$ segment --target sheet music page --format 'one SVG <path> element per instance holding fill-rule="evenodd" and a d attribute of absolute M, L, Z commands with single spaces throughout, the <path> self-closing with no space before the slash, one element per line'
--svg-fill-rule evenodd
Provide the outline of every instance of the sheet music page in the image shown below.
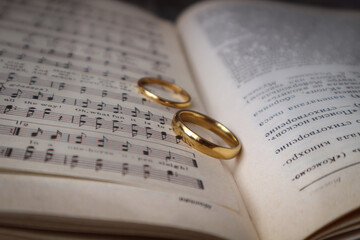
<path fill-rule="evenodd" d="M 228 165 L 234 174 L 251 217 L 254 222 L 261 239 L 303 239 L 326 224 L 359 207 L 360 198 L 359 163 L 360 120 L 359 115 L 360 50 L 359 45 L 360 35 L 359 14 L 350 12 L 334 13 L 329 11 L 274 3 L 250 2 L 217 2 L 195 6 L 182 16 L 178 25 L 201 93 L 211 115 L 228 126 L 237 133 L 243 144 L 241 157 Z"/>
<path fill-rule="evenodd" d="M 190 76 L 173 26 L 138 9 L 117 2 L 81 1 L 2 1 L 0 5 L 1 12 L 0 63 L 0 123 L 1 189 L 6 196 L 0 200 L 0 211 L 4 213 L 15 209 L 19 213 L 67 216 L 78 218 L 110 219 L 120 222 L 132 222 L 181 228 L 233 239 L 241 235 L 247 238 L 255 236 L 246 212 L 240 202 L 235 183 L 229 173 L 224 169 L 219 160 L 208 157 L 191 148 L 174 135 L 170 124 L 175 110 L 148 100 L 138 92 L 136 85 L 138 79 L 148 76 L 161 78 L 179 85 L 188 91 L 193 99 L 193 108 L 204 111 Z M 67 206 L 54 204 L 50 199 L 60 199 L 66 195 Z M 2 218 L 1 222 L 10 223 L 12 218 Z M 13 191 L 14 186 L 22 186 L 20 190 Z M 38 224 L 34 221 L 26 224 Z"/>

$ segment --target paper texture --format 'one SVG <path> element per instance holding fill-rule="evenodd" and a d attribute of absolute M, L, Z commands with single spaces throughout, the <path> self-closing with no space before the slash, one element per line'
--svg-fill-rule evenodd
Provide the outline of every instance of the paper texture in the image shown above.
<path fill-rule="evenodd" d="M 247 207 L 261 239 L 303 239 L 326 224 L 359 207 L 359 132 L 360 128 L 359 115 L 359 44 L 359 17 L 351 14 L 339 14 L 308 8 L 297 8 L 274 3 L 269 4 L 258 2 L 226 3 L 211 3 L 192 8 L 179 20 L 179 28 L 201 93 L 211 116 L 222 122 L 239 135 L 243 145 L 241 158 L 228 165 L 233 172 Z"/>

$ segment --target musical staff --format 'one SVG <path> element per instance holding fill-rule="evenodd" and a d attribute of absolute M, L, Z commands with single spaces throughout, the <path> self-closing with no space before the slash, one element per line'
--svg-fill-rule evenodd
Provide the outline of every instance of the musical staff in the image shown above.
<path fill-rule="evenodd" d="M 50 51 L 40 51 L 39 54 L 46 55 L 49 57 L 39 57 L 35 55 L 31 54 L 30 48 L 26 50 L 28 54 L 20 53 L 16 53 L 7 49 L 3 49 L 1 56 L 3 57 L 25 61 L 40 63 L 44 65 L 53 66 L 61 68 L 74 70 L 74 71 L 90 73 L 95 76 L 102 77 L 109 77 L 117 79 L 121 79 L 126 80 L 126 74 L 123 73 L 127 72 L 134 73 L 143 76 L 152 76 L 172 82 L 174 82 L 173 78 L 166 76 L 165 77 L 163 73 L 146 70 L 142 68 L 132 66 L 123 64 L 119 64 L 119 66 L 111 65 L 105 67 L 112 69 L 112 71 L 106 71 L 100 70 L 102 67 L 96 68 L 92 65 L 104 65 L 100 62 L 92 63 L 91 69 L 89 66 L 82 66 L 85 64 L 89 64 L 88 57 L 78 58 L 77 62 L 83 63 L 81 64 L 76 64 L 67 60 L 59 61 L 52 60 Z M 5 45 L 9 48 L 25 51 L 23 48 L 16 48 L 13 43 L 8 43 Z M 129 79 L 136 79 L 138 78 L 132 77 Z M 158 61 L 155 61 L 158 66 Z M 117 72 L 123 72 L 121 74 Z M 156 68 L 153 69 L 156 70 Z"/>
<path fill-rule="evenodd" d="M 91 13 L 95 8 L 90 7 L 84 13 L 79 12 L 75 15 L 72 8 L 69 6 L 69 10 L 56 8 L 52 9 L 51 7 L 47 6 L 43 6 L 39 5 L 34 2 L 31 2 L 25 5 L 16 2 L 11 4 L 11 7 L 20 10 L 28 12 L 34 12 L 45 16 L 49 14 L 62 17 L 67 14 L 67 19 L 71 19 L 72 22 L 84 23 L 84 21 L 89 24 L 89 20 L 92 20 L 91 23 L 101 24 L 103 28 L 104 28 L 118 32 L 128 35 L 132 35 L 140 39 L 151 41 L 161 44 L 163 44 L 162 37 L 161 33 L 153 32 L 157 25 L 149 21 L 123 13 L 119 14 L 118 12 L 113 14 L 111 14 L 117 18 L 107 19 L 103 17 L 110 15 L 108 11 L 97 9 L 98 13 Z M 140 23 L 143 28 L 139 28 L 136 23 Z M 83 2 L 83 8 L 87 4 Z M 152 30 L 148 30 L 150 26 Z M 117 19 L 121 17 L 122 20 Z"/>
<path fill-rule="evenodd" d="M 61 142 L 66 142 L 72 144 L 80 144 L 85 146 L 96 147 L 100 147 L 109 150 L 122 151 L 134 154 L 141 156 L 145 156 L 162 160 L 170 161 L 178 163 L 197 168 L 198 165 L 196 160 L 190 157 L 180 154 L 173 152 L 163 150 L 153 147 L 144 146 L 128 142 L 120 141 L 115 140 L 105 136 L 99 137 L 90 136 L 85 134 L 86 133 L 76 134 L 58 130 L 56 131 L 50 131 L 44 130 L 40 128 L 35 129 L 24 127 L 16 127 L 8 125 L 4 125 L 0 124 L 0 135 L 9 135 L 27 138 L 32 137 L 37 139 Z"/>
<path fill-rule="evenodd" d="M 12 72 L 10 73 L 0 73 L 0 81 L 4 79 L 8 79 L 10 78 L 15 83 L 8 85 L 11 87 L 17 87 L 16 83 L 20 83 L 39 86 L 58 90 L 71 91 L 69 92 L 79 93 L 85 90 L 83 86 L 79 86 L 74 84 L 62 82 L 49 81 L 36 76 L 28 77 Z M 122 102 L 126 102 L 168 111 L 169 112 L 174 112 L 175 110 L 147 100 L 146 98 L 130 95 L 125 92 L 106 91 L 106 95 L 104 95 L 104 90 L 94 88 L 86 87 L 86 94 L 90 96 L 95 96 L 110 99 L 119 100 Z M 8 96 L 9 92 L 16 94 L 13 98 L 20 96 L 23 98 L 40 99 L 38 100 L 49 101 L 77 106 L 86 107 L 86 102 L 89 104 L 90 108 L 98 110 L 98 106 L 99 102 L 94 102 L 91 104 L 91 100 L 78 100 L 77 98 L 63 97 L 59 95 L 55 96 L 54 94 L 44 94 L 42 91 L 38 96 L 34 98 L 34 94 L 30 93 L 32 91 L 26 91 L 27 93 L 23 95 L 21 94 L 22 90 L 16 88 L 16 91 L 20 90 L 20 92 L 13 92 L 11 88 L 7 88 L 3 85 L 0 85 L 1 94 Z M 106 108 L 108 112 L 118 113 L 122 113 L 130 116 L 129 112 L 129 108 L 123 110 L 121 105 L 108 105 Z M 153 119 L 158 119 L 163 126 L 169 120 L 162 116 L 153 116 Z M 151 114 L 143 112 L 139 115 L 148 120 L 151 120 Z M 96 107 L 92 105 L 96 103 Z M 1 81 L 0 84 L 4 84 Z"/>
<path fill-rule="evenodd" d="M 123 34 L 111 35 L 104 35 L 100 33 L 97 34 L 92 31 L 82 31 L 82 29 L 74 29 L 70 22 L 69 23 L 70 28 L 66 28 L 63 21 L 51 24 L 46 24 L 46 22 L 41 22 L 40 18 L 50 17 L 47 15 L 40 15 L 34 19 L 29 19 L 29 21 L 25 22 L 17 18 L 10 15 L 6 15 L 1 20 L 8 25 L 17 25 L 26 26 L 26 29 L 32 29 L 32 32 L 39 31 L 53 31 L 53 35 L 63 36 L 67 36 L 70 38 L 77 37 L 75 38 L 82 37 L 98 43 L 97 46 L 110 46 L 115 49 L 120 49 L 125 48 L 131 50 L 130 54 L 139 54 L 137 52 L 141 52 L 141 55 L 146 54 L 152 57 L 144 56 L 150 58 L 157 57 L 155 58 L 166 59 L 167 55 L 157 49 L 163 48 L 164 43 L 161 39 L 147 38 L 144 33 L 134 33 L 134 28 L 128 27 L 127 29 L 115 30 L 113 26 L 106 26 L 107 31 L 112 31 Z M 88 43 L 89 41 L 80 40 L 83 43 Z M 88 21 L 84 24 L 88 24 Z M 80 24 L 79 20 L 78 24 Z"/>
<path fill-rule="evenodd" d="M 31 162 L 69 166 L 72 168 L 78 168 L 89 169 L 97 171 L 119 173 L 119 176 L 125 177 L 128 175 L 148 179 L 156 180 L 185 186 L 203 190 L 204 186 L 202 180 L 192 177 L 180 174 L 171 170 L 162 170 L 154 168 L 147 164 L 141 166 L 133 164 L 119 162 L 117 161 L 112 161 L 108 159 L 91 158 L 79 155 L 74 155 L 58 153 L 52 148 L 48 148 L 45 152 L 36 150 L 35 147 L 30 145 L 25 149 L 8 147 L 6 146 L 0 146 L 0 156 L 16 160 Z"/>
<path fill-rule="evenodd" d="M 126 124 L 121 122 L 117 120 L 106 120 L 101 117 L 90 117 L 85 114 L 77 115 L 73 115 L 62 113 L 52 111 L 49 107 L 42 110 L 35 108 L 37 107 L 22 108 L 10 105 L 0 105 L 0 114 L 5 114 L 9 115 L 29 118 L 42 119 L 49 121 L 55 122 L 59 122 L 71 124 L 80 128 L 84 126 L 91 127 L 95 129 L 109 130 L 114 133 L 115 132 L 120 132 L 125 134 L 129 134 L 129 132 L 131 137 L 141 136 L 146 138 L 150 132 L 151 133 L 151 137 L 154 141 L 161 140 L 165 143 L 165 142 L 174 144 L 178 144 L 182 146 L 188 146 L 182 142 L 180 142 L 176 136 L 167 133 L 163 131 L 160 132 L 156 130 L 138 126 L 135 124 Z"/>
<path fill-rule="evenodd" d="M 45 22 L 41 21 L 41 19 L 45 19 L 49 17 L 48 10 L 35 9 L 30 8 L 24 9 L 20 7 L 13 5 L 12 8 L 16 8 L 19 13 L 26 15 L 31 15 L 38 17 L 30 19 L 26 23 L 26 24 L 34 27 L 49 30 L 53 30 L 60 33 L 88 37 L 92 39 L 96 39 L 98 41 L 104 41 L 108 43 L 112 43 L 109 38 L 106 38 L 106 36 L 102 36 L 93 32 L 89 32 L 88 29 L 76 29 L 75 31 L 71 24 L 74 21 L 76 21 L 78 26 L 82 24 L 87 25 L 92 24 L 104 28 L 110 31 L 112 31 L 123 34 L 120 36 L 126 36 L 126 38 L 120 38 L 125 40 L 130 38 L 131 39 L 135 39 L 144 43 L 152 43 L 153 46 L 163 45 L 164 43 L 162 36 L 159 36 L 155 31 L 148 29 L 140 29 L 136 26 L 134 24 L 122 26 L 121 25 L 108 24 L 98 20 L 96 21 L 89 22 L 89 18 L 85 20 L 78 17 L 78 14 L 69 16 L 69 18 L 64 19 L 52 22 L 53 23 L 48 24 Z M 5 19 L 10 20 L 17 20 L 17 18 L 10 15 L 11 16 L 5 16 Z M 138 45 L 129 44 L 127 47 L 137 49 Z M 55 15 L 59 15 L 58 10 L 54 12 Z M 164 58 L 167 55 L 163 53 L 161 54 Z M 111 36 L 111 34 L 107 34 L 107 36 Z M 52 14 L 51 17 L 55 17 Z"/>
<path fill-rule="evenodd" d="M 137 118 L 145 119 L 149 121 L 154 121 L 159 123 L 162 125 L 168 125 L 171 121 L 166 117 L 154 114 L 149 111 L 142 111 L 135 107 L 135 108 L 122 107 L 120 104 L 114 105 L 103 102 L 96 102 L 89 99 L 81 99 L 68 97 L 64 97 L 59 95 L 44 93 L 40 91 L 36 92 L 26 90 L 22 90 L 8 87 L 10 88 L 0 89 L 0 95 L 8 96 L 12 98 L 17 98 L 39 100 L 55 103 L 59 103 L 74 106 L 106 112 L 120 114 Z M 125 101 L 133 101 L 133 99 L 127 97 Z M 122 94 L 122 99 L 124 102 L 124 97 Z"/>

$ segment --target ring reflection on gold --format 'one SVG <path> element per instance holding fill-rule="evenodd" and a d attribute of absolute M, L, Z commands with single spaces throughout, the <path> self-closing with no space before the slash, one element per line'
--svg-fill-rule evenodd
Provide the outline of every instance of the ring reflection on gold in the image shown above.
<path fill-rule="evenodd" d="M 226 127 L 220 123 L 213 119 L 209 117 L 194 111 L 186 110 L 179 110 L 174 116 L 172 121 L 172 125 L 173 129 L 176 134 L 181 136 L 182 140 L 188 144 L 192 147 L 198 150 L 203 153 L 218 159 L 230 159 L 236 156 L 239 152 L 241 148 L 241 144 L 237 137 Z M 229 147 L 225 147 L 217 145 L 203 138 L 197 134 L 184 124 L 187 122 L 195 124 L 209 130 L 219 136 L 223 141 L 229 145 Z"/>
<path fill-rule="evenodd" d="M 167 82 L 167 81 L 155 78 L 141 78 L 138 82 L 138 87 L 140 92 L 148 98 L 156 102 L 170 107 L 179 108 L 183 108 L 188 107 L 191 103 L 191 98 L 189 94 L 184 90 L 178 86 L 174 84 Z M 144 86 L 150 84 L 154 84 L 158 85 L 163 86 L 171 90 L 175 93 L 178 94 L 184 98 L 183 102 L 172 101 L 161 97 L 150 91 Z"/>

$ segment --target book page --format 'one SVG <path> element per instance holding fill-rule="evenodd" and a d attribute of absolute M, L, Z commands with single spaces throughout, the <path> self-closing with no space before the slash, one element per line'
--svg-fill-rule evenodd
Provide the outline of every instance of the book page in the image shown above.
<path fill-rule="evenodd" d="M 114 2 L 84 1 L 11 1 L 1 2 L 0 73 L 0 127 L 1 187 L 4 196 L 0 201 L 1 224 L 58 230 L 64 230 L 136 235 L 158 235 L 162 230 L 165 237 L 193 237 L 200 233 L 206 236 L 229 238 L 240 236 L 247 238 L 254 235 L 244 206 L 240 204 L 235 182 L 219 160 L 207 157 L 186 145 L 171 129 L 171 119 L 176 110 L 150 101 L 140 94 L 137 88 L 137 80 L 143 77 L 156 77 L 178 84 L 189 92 L 193 99 L 193 108 L 202 111 L 202 106 L 186 65 L 173 25 L 158 19 L 140 10 L 124 4 Z M 34 221 L 25 221 L 23 216 L 27 216 Z M 59 218 L 57 222 L 50 218 L 55 216 Z M 98 220 L 103 225 L 90 222 Z"/>
<path fill-rule="evenodd" d="M 183 15 L 178 24 L 203 100 L 211 116 L 223 123 L 237 133 L 243 144 L 243 148 L 239 158 L 231 162 L 227 162 L 235 177 L 247 207 L 261 239 L 303 239 L 323 226 L 358 208 L 360 200 L 359 161 L 360 117 L 359 113 L 360 53 L 359 43 L 360 37 L 359 15 L 351 12 L 338 13 L 329 11 L 276 3 L 248 2 L 217 2 L 195 6 Z"/>

